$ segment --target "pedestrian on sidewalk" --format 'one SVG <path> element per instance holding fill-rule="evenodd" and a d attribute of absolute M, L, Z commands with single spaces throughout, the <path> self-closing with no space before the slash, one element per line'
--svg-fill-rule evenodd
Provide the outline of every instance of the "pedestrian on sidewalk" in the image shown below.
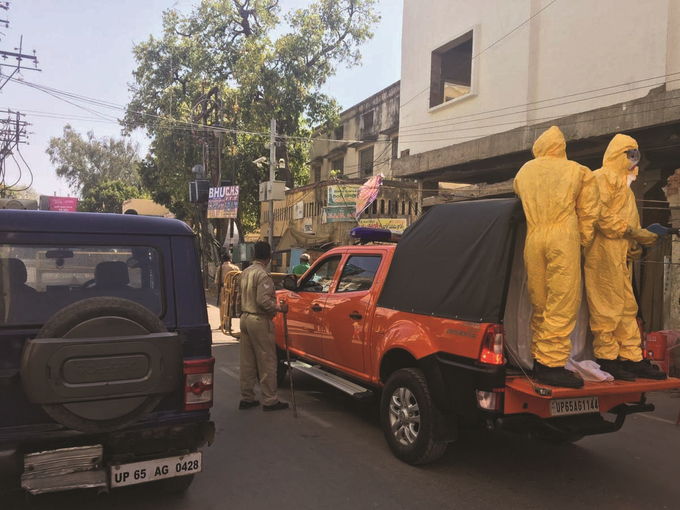
<path fill-rule="evenodd" d="M 217 305 L 219 308 L 221 301 L 221 291 L 224 284 L 224 276 L 231 272 L 236 271 L 240 271 L 239 267 L 232 263 L 232 259 L 231 254 L 227 251 L 222 255 L 221 260 L 221 264 L 217 269 L 214 282 L 217 287 Z"/>
<path fill-rule="evenodd" d="M 266 242 L 261 241 L 254 244 L 254 263 L 241 273 L 239 308 L 241 312 L 240 321 L 241 332 L 240 345 L 240 369 L 239 380 L 241 399 L 239 406 L 240 411 L 259 406 L 259 401 L 255 400 L 254 386 L 259 374 L 259 379 L 264 403 L 263 411 L 274 411 L 288 409 L 288 403 L 279 401 L 277 394 L 277 373 L 278 361 L 276 353 L 274 317 L 278 312 L 286 313 L 288 309 L 287 304 L 279 304 L 276 298 L 273 281 L 266 268 L 271 258 L 271 246 Z"/>

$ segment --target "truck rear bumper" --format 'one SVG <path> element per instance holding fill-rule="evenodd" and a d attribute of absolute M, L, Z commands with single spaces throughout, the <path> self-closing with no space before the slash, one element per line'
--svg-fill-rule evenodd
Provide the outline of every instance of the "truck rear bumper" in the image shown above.
<path fill-rule="evenodd" d="M 92 469 L 84 475 L 82 487 L 93 486 L 108 487 L 104 470 L 112 463 L 121 463 L 145 460 L 186 452 L 195 451 L 199 448 L 214 441 L 215 428 L 212 421 L 205 422 L 118 432 L 95 436 L 73 436 L 64 440 L 23 444 L 19 446 L 5 446 L 0 448 L 0 491 L 19 489 L 22 485 L 22 476 L 26 472 L 25 467 L 26 455 L 42 452 L 73 450 L 83 450 L 100 444 L 102 452 L 101 459 L 92 463 Z M 50 491 L 66 490 L 75 488 L 72 480 L 60 487 L 58 482 Z M 102 485 L 102 479 L 106 484 Z"/>

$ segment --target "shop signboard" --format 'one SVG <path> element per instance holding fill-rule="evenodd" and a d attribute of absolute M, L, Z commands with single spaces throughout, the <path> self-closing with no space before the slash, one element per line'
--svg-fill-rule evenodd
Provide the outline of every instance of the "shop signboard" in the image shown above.
<path fill-rule="evenodd" d="M 363 227 L 387 229 L 395 233 L 401 233 L 408 227 L 407 219 L 403 218 L 372 218 L 370 219 L 363 219 L 359 220 L 359 226 Z"/>
<path fill-rule="evenodd" d="M 354 214 L 354 209 L 350 207 L 343 206 L 337 207 L 326 207 L 322 209 L 322 223 L 325 224 L 329 223 L 351 221 L 355 221 Z"/>
<path fill-rule="evenodd" d="M 237 218 L 239 194 L 239 186 L 223 186 L 221 187 L 212 187 L 209 189 L 208 202 L 208 209 L 207 218 Z"/>

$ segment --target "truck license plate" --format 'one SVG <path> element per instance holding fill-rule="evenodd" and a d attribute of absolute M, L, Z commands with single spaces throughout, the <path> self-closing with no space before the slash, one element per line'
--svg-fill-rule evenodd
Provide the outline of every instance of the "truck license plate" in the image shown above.
<path fill-rule="evenodd" d="M 195 452 L 186 455 L 140 462 L 120 465 L 115 465 L 110 467 L 110 477 L 111 487 L 119 487 L 154 481 L 162 479 L 189 475 L 202 471 L 202 456 L 201 452 Z"/>
<path fill-rule="evenodd" d="M 589 397 L 585 397 L 565 399 L 552 400 L 550 404 L 550 412 L 551 416 L 561 416 L 588 413 L 599 412 L 599 399 L 596 395 Z"/>

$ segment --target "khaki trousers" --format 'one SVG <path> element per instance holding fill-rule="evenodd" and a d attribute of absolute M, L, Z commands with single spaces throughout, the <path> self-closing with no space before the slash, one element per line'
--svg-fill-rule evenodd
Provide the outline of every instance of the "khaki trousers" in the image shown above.
<path fill-rule="evenodd" d="M 240 342 L 240 356 L 239 379 L 241 399 L 248 402 L 255 401 L 254 386 L 259 373 L 260 384 L 264 405 L 272 405 L 278 403 L 277 388 L 277 368 L 278 362 L 276 353 L 275 334 L 275 327 L 272 319 L 262 315 L 255 315 L 244 313 L 240 320 L 241 335 Z"/>

